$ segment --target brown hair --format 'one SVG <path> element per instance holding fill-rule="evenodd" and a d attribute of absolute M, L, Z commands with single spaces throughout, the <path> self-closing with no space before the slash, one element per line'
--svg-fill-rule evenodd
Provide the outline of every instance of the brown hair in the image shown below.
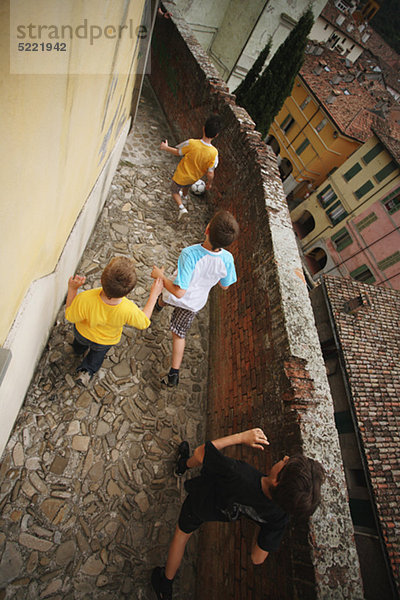
<path fill-rule="evenodd" d="M 209 239 L 213 249 L 220 248 L 224 248 L 228 246 L 238 237 L 239 231 L 239 226 L 236 220 L 232 214 L 224 209 L 215 214 L 210 222 L 208 231 Z"/>
<path fill-rule="evenodd" d="M 274 502 L 284 509 L 287 513 L 297 517 L 307 517 L 314 513 L 320 502 L 321 498 L 320 488 L 325 479 L 325 473 L 321 464 L 317 461 L 302 455 L 295 455 L 289 459 L 278 475 L 278 484 L 270 490 L 271 496 Z"/>
<path fill-rule="evenodd" d="M 134 263 L 134 262 L 131 258 L 119 256 L 112 259 L 105 268 L 101 276 L 101 282 L 104 293 L 109 298 L 120 298 L 126 295 L 135 287 L 137 280 Z"/>

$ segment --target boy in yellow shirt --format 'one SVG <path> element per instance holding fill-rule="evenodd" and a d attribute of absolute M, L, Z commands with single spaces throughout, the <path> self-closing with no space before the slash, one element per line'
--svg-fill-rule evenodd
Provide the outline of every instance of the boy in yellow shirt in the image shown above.
<path fill-rule="evenodd" d="M 160 145 L 160 149 L 182 158 L 172 178 L 171 190 L 173 198 L 177 204 L 179 209 L 178 220 L 189 211 L 184 207 L 182 200 L 187 198 L 189 187 L 207 173 L 207 177 L 206 190 L 211 189 L 214 177 L 214 171 L 218 164 L 218 152 L 211 142 L 218 134 L 221 128 L 221 121 L 219 115 L 213 115 L 208 118 L 203 128 L 203 137 L 200 139 L 190 139 L 183 142 L 176 147 L 172 147 L 168 145 L 168 141 L 164 140 Z"/>
<path fill-rule="evenodd" d="M 157 279 L 153 282 L 148 300 L 143 310 L 139 309 L 135 303 L 125 297 L 136 285 L 137 279 L 133 260 L 127 257 L 114 257 L 104 270 L 101 276 L 102 287 L 89 290 L 77 294 L 78 290 L 85 282 L 86 278 L 78 275 L 69 278 L 65 313 L 66 319 L 74 324 L 74 340 L 72 346 L 76 354 L 82 355 L 90 348 L 78 369 L 78 382 L 86 387 L 95 373 L 99 370 L 109 349 L 120 341 L 123 327 L 126 324 L 141 330 L 146 329 L 150 324 L 150 320 L 157 298 L 162 291 L 163 285 L 162 279 Z"/>

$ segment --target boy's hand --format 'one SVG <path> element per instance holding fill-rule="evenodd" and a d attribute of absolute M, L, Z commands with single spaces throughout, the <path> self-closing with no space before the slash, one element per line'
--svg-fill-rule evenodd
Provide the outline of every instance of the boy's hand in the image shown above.
<path fill-rule="evenodd" d="M 209 179 L 206 183 L 206 190 L 210 190 L 212 187 L 212 181 L 209 181 Z"/>
<path fill-rule="evenodd" d="M 86 280 L 86 277 L 84 276 L 75 275 L 74 277 L 70 277 L 68 283 L 68 288 L 76 290 L 84 284 Z"/>
<path fill-rule="evenodd" d="M 160 145 L 160 149 L 162 150 L 166 150 L 169 146 L 168 145 L 168 140 L 166 139 L 162 141 Z"/>
<path fill-rule="evenodd" d="M 242 443 L 254 448 L 261 449 L 259 450 L 264 450 L 264 446 L 269 445 L 269 442 L 262 429 L 258 428 L 253 429 L 242 432 Z"/>
<path fill-rule="evenodd" d="M 162 278 L 156 278 L 153 283 L 151 287 L 151 293 L 154 292 L 157 294 L 157 298 L 161 293 L 162 291 L 164 286 Z"/>
<path fill-rule="evenodd" d="M 151 277 L 155 279 L 161 278 L 163 281 L 164 275 L 164 267 L 161 268 L 161 269 L 154 265 L 151 273 Z"/>

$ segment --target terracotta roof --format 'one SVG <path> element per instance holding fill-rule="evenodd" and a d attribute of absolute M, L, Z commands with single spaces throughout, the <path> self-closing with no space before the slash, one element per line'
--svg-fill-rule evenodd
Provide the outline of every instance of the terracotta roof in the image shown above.
<path fill-rule="evenodd" d="M 377 119 L 372 127 L 372 130 L 398 164 L 400 165 L 400 126 L 388 123 L 388 122 L 382 119 Z"/>
<path fill-rule="evenodd" d="M 372 111 L 378 111 L 380 99 L 384 98 L 388 106 L 392 105 L 394 100 L 381 82 L 377 81 L 360 81 L 364 78 L 362 71 L 347 61 L 336 52 L 321 46 L 322 52 L 319 56 L 312 54 L 306 54 L 305 60 L 300 72 L 301 76 L 343 133 L 364 142 L 371 136 L 371 128 L 377 115 Z M 340 81 L 335 80 L 335 75 L 340 76 Z M 334 100 L 331 95 L 335 95 Z"/>
<path fill-rule="evenodd" d="M 400 91 L 400 83 L 399 79 L 400 65 L 400 57 L 369 24 L 360 22 L 358 12 L 353 13 L 353 15 L 343 13 L 335 6 L 333 0 L 329 0 L 321 13 L 322 17 L 344 35 L 359 44 L 364 50 L 359 60 L 363 62 L 374 57 L 376 60 L 370 60 L 380 67 L 384 75 L 385 80 L 388 85 L 397 91 Z M 345 18 L 344 22 L 340 25 L 335 21 L 339 15 Z M 368 40 L 363 43 L 362 38 L 366 33 L 369 34 Z M 364 24 L 365 28 L 361 33 L 359 27 Z M 348 27 L 352 27 L 352 31 L 348 31 Z"/>
<path fill-rule="evenodd" d="M 364 449 L 380 522 L 394 576 L 399 587 L 400 540 L 398 533 L 400 525 L 399 513 L 400 495 L 400 291 L 360 283 L 349 279 L 324 276 L 324 281 L 332 310 L 343 355 L 360 435 Z M 355 314 L 347 314 L 343 309 L 343 304 L 362 293 L 369 296 L 371 307 L 364 307 Z"/>
<path fill-rule="evenodd" d="M 377 66 L 381 69 L 384 80 L 386 84 L 395 90 L 400 92 L 400 56 L 383 40 L 379 34 L 372 30 L 371 37 L 368 41 L 362 54 L 356 63 L 364 68 Z"/>

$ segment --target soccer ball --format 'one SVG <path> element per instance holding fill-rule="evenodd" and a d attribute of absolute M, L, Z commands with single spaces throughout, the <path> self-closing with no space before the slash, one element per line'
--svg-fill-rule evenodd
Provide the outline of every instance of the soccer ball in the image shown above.
<path fill-rule="evenodd" d="M 205 182 L 201 179 L 197 181 L 191 186 L 191 191 L 196 195 L 200 195 L 204 194 L 205 190 L 206 190 L 206 186 Z"/>

